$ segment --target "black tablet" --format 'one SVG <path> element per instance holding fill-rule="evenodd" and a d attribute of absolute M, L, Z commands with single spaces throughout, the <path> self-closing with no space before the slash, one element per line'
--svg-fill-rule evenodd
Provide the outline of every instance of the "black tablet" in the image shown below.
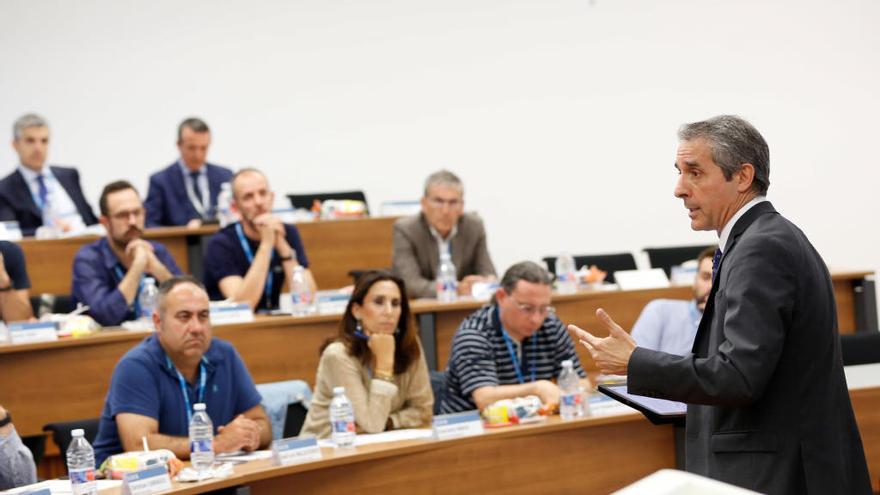
<path fill-rule="evenodd" d="M 641 412 L 646 418 L 654 424 L 661 424 L 672 423 L 683 424 L 686 415 L 687 407 L 685 403 L 631 394 L 627 390 L 627 384 L 616 384 L 614 385 L 599 385 L 598 390 L 603 393 L 616 400 Z"/>

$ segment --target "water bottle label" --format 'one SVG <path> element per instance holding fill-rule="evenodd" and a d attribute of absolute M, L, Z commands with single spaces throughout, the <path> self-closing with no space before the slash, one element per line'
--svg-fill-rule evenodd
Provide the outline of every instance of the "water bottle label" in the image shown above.
<path fill-rule="evenodd" d="M 452 281 L 442 282 L 444 281 L 438 281 L 436 285 L 438 293 L 445 291 L 456 291 L 456 282 Z"/>
<path fill-rule="evenodd" d="M 337 421 L 333 421 L 332 424 L 333 432 L 338 433 L 349 433 L 347 432 L 355 433 L 355 423 L 352 421 L 339 420 Z"/>
<path fill-rule="evenodd" d="M 190 449 L 192 453 L 205 452 L 213 452 L 213 439 L 203 439 L 201 440 L 190 440 Z"/>
<path fill-rule="evenodd" d="M 311 304 L 312 300 L 311 293 L 307 292 L 303 292 L 297 293 L 295 292 L 291 294 L 293 305 L 304 304 Z"/>
<path fill-rule="evenodd" d="M 69 478 L 72 484 L 76 485 L 81 484 L 87 483 L 95 481 L 95 469 L 84 469 L 82 470 L 73 470 L 69 472 Z"/>
<path fill-rule="evenodd" d="M 560 397 L 561 403 L 564 406 L 577 406 L 580 402 L 579 398 L 579 394 L 565 394 Z"/>

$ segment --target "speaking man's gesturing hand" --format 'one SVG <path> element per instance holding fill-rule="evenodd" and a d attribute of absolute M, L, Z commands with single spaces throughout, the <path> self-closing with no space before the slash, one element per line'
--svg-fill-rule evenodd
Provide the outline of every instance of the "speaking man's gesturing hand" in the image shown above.
<path fill-rule="evenodd" d="M 601 373 L 606 374 L 626 375 L 630 357 L 636 346 L 636 341 L 601 308 L 596 311 L 597 317 L 609 333 L 608 337 L 602 338 L 597 337 L 586 331 L 581 329 L 574 325 L 569 325 L 568 330 L 574 334 L 581 344 L 587 348 Z"/>

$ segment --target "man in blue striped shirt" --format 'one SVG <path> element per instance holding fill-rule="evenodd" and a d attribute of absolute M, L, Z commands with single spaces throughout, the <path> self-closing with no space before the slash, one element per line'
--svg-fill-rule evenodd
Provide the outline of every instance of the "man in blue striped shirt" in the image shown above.
<path fill-rule="evenodd" d="M 451 354 L 446 368 L 447 392 L 440 407 L 443 414 L 484 408 L 496 401 L 537 394 L 545 405 L 557 405 L 559 401 L 559 389 L 551 380 L 560 374 L 562 360 L 572 360 L 576 371 L 586 383 L 585 373 L 581 366 L 572 341 L 551 305 L 551 277 L 545 269 L 535 263 L 526 261 L 511 266 L 503 276 L 501 284 L 491 303 L 481 308 L 464 320 L 453 339 Z"/>

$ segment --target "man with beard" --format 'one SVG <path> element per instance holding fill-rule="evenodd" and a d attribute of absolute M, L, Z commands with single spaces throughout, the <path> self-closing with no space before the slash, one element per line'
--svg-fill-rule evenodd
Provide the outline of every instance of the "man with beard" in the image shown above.
<path fill-rule="evenodd" d="M 711 247 L 702 251 L 697 258 L 698 270 L 693 283 L 693 299 L 689 301 L 668 299 L 660 299 L 652 301 L 646 305 L 632 330 L 632 336 L 638 345 L 645 348 L 682 356 L 689 354 L 712 286 L 712 262 L 715 248 Z"/>
<path fill-rule="evenodd" d="M 291 279 L 295 267 L 302 266 L 305 270 L 306 280 L 313 292 L 317 289 L 312 275 L 308 268 L 308 259 L 297 228 L 293 225 L 285 224 L 271 213 L 275 195 L 269 187 L 266 177 L 257 169 L 247 168 L 237 172 L 232 178 L 233 208 L 239 213 L 241 221 L 226 227 L 213 236 L 207 245 L 205 257 L 205 280 L 209 296 L 214 300 L 228 299 L 237 302 L 245 302 L 257 311 L 270 311 L 279 307 L 279 298 L 283 281 Z"/>
<path fill-rule="evenodd" d="M 163 282 L 159 289 L 158 306 L 152 317 L 156 331 L 124 355 L 114 370 L 94 444 L 97 465 L 101 465 L 107 457 L 125 451 L 141 450 L 145 438 L 151 449 L 169 449 L 180 459 L 188 459 L 190 454 L 188 428 L 194 404 L 203 403 L 215 427 L 213 448 L 216 453 L 254 450 L 267 447 L 271 439 L 271 425 L 260 403 L 261 398 L 243 361 L 232 345 L 220 339 L 213 339 L 209 316 L 209 300 L 203 286 L 191 276 L 175 276 Z"/>
<path fill-rule="evenodd" d="M 100 197 L 100 222 L 107 230 L 107 236 L 81 248 L 74 259 L 72 283 L 73 300 L 89 306 L 89 314 L 100 324 L 105 326 L 118 325 L 124 321 L 137 319 L 140 315 L 138 298 L 146 276 L 153 277 L 159 283 L 181 272 L 172 256 L 162 244 L 142 239 L 145 219 L 145 210 L 136 189 L 127 181 L 116 181 L 105 186 Z"/>

